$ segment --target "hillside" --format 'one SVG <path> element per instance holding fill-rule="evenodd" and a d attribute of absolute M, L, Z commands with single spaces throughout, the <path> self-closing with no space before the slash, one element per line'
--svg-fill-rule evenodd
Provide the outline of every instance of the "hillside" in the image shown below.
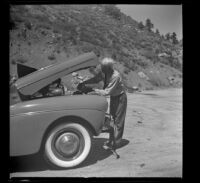
<path fill-rule="evenodd" d="M 110 56 L 117 61 L 116 67 L 122 74 L 125 82 L 128 87 L 139 86 L 143 89 L 152 89 L 158 87 L 176 87 L 182 85 L 182 43 L 175 45 L 165 39 L 160 35 L 153 32 L 149 32 L 146 28 L 140 29 L 137 22 L 130 17 L 122 13 L 113 5 L 24 5 L 11 6 L 10 13 L 10 74 L 16 74 L 16 63 L 22 63 L 36 68 L 40 68 L 52 64 L 59 62 L 64 62 L 73 57 L 86 52 L 93 51 L 102 57 L 106 56 Z"/>

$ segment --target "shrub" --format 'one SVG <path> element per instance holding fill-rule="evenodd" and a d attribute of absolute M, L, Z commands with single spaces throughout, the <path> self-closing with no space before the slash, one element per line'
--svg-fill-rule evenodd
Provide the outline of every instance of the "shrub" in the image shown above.
<path fill-rule="evenodd" d="M 170 65 L 170 64 L 167 58 L 160 58 L 160 61 L 161 63 L 166 65 Z"/>
<path fill-rule="evenodd" d="M 163 46 L 167 47 L 171 47 L 173 45 L 169 42 L 164 41 L 163 44 Z"/>
<path fill-rule="evenodd" d="M 144 27 L 143 22 L 139 22 L 138 27 L 138 28 L 142 30 L 143 28 L 144 30 L 145 25 Z"/>
<path fill-rule="evenodd" d="M 137 63 L 133 62 L 134 61 L 130 61 L 124 65 L 127 65 L 128 68 L 134 71 L 138 69 Z"/>
<path fill-rule="evenodd" d="M 43 15 L 37 14 L 35 15 L 33 15 L 31 16 L 39 22 L 44 23 L 50 23 L 49 18 L 47 15 L 41 14 Z"/>
<path fill-rule="evenodd" d="M 124 69 L 124 73 L 127 74 L 131 71 L 129 68 L 125 67 Z"/>
<path fill-rule="evenodd" d="M 9 25 L 9 30 L 13 30 L 18 28 L 17 27 L 16 23 L 12 20 L 10 20 Z"/>
<path fill-rule="evenodd" d="M 85 52 L 89 52 L 93 51 L 94 47 L 91 45 L 84 45 L 86 46 L 82 47 L 82 51 Z"/>
<path fill-rule="evenodd" d="M 150 63 L 146 60 L 142 59 L 137 59 L 136 61 L 137 65 L 141 66 L 142 68 L 146 68 L 149 64 Z"/>
<path fill-rule="evenodd" d="M 27 29 L 30 30 L 32 29 L 32 24 L 28 21 L 27 20 L 24 24 Z"/>
<path fill-rule="evenodd" d="M 153 61 L 154 60 L 156 56 L 154 52 L 149 50 L 142 50 L 141 53 L 142 55 L 149 59 Z"/>
<path fill-rule="evenodd" d="M 11 16 L 11 20 L 15 23 L 20 23 L 24 21 L 24 20 L 20 15 L 16 13 L 14 16 Z"/>
<path fill-rule="evenodd" d="M 52 54 L 48 56 L 48 59 L 51 60 L 55 60 L 56 58 L 54 54 Z"/>
<path fill-rule="evenodd" d="M 159 54 L 160 52 L 159 48 L 156 48 L 155 51 L 156 54 Z"/>
<path fill-rule="evenodd" d="M 47 32 L 43 30 L 41 32 L 42 35 L 46 36 L 47 34 Z"/>
<path fill-rule="evenodd" d="M 160 35 L 160 33 L 158 29 L 156 29 L 156 34 L 159 35 Z"/>
<path fill-rule="evenodd" d="M 148 75 L 149 79 L 148 82 L 149 82 L 154 86 L 160 87 L 163 86 L 167 86 L 168 84 L 167 80 L 165 80 L 167 79 L 163 77 L 159 74 L 153 73 L 149 73 Z"/>
<path fill-rule="evenodd" d="M 146 85 L 145 90 L 153 90 L 154 89 L 153 86 L 147 86 Z"/>
<path fill-rule="evenodd" d="M 85 30 L 81 32 L 80 36 L 80 40 L 86 42 L 96 45 L 99 45 L 99 43 L 93 35 L 92 33 Z"/>
<path fill-rule="evenodd" d="M 150 19 L 146 19 L 146 26 L 148 31 L 150 32 L 151 30 L 154 26 Z"/>
<path fill-rule="evenodd" d="M 171 37 L 173 44 L 178 44 L 177 36 L 175 32 L 173 32 Z"/>
<path fill-rule="evenodd" d="M 162 68 L 164 68 L 164 65 L 160 63 L 159 66 Z"/>
<path fill-rule="evenodd" d="M 47 23 L 40 23 L 35 27 L 37 28 L 41 28 L 49 30 L 51 29 L 51 25 Z"/>
<path fill-rule="evenodd" d="M 24 39 L 26 39 L 27 35 L 26 29 L 25 29 L 23 30 L 22 30 L 21 34 Z"/>
<path fill-rule="evenodd" d="M 180 62 L 176 59 L 170 59 L 170 66 L 171 66 L 179 70 L 180 71 L 182 71 L 182 66 L 181 62 Z"/>
<path fill-rule="evenodd" d="M 155 77 L 152 75 L 149 81 L 153 86 L 158 86 L 156 87 L 162 86 L 162 83 L 160 79 L 158 78 L 160 77 Z"/>
<path fill-rule="evenodd" d="M 59 32 L 59 31 L 54 29 L 53 32 L 53 33 L 58 34 Z"/>
<path fill-rule="evenodd" d="M 59 24 L 55 25 L 54 27 L 55 30 L 60 31 L 58 30 L 61 29 L 62 31 L 62 29 L 67 32 L 69 32 L 74 35 L 76 35 L 77 34 L 76 29 L 76 25 L 72 23 L 65 22 L 64 24 Z M 59 29 L 58 29 L 57 30 L 55 26 L 57 26 Z"/>
<path fill-rule="evenodd" d="M 145 48 L 149 50 L 153 49 L 152 48 L 152 44 L 151 43 L 146 41 L 142 41 L 140 44 L 140 47 L 144 48 L 145 50 Z"/>
<path fill-rule="evenodd" d="M 18 60 L 17 58 L 17 62 L 22 63 L 23 64 L 27 62 L 27 59 L 23 58 L 19 58 Z"/>
<path fill-rule="evenodd" d="M 104 8 L 106 14 L 114 18 L 115 19 L 120 20 L 121 18 L 121 13 L 119 9 L 113 5 L 105 5 Z"/>

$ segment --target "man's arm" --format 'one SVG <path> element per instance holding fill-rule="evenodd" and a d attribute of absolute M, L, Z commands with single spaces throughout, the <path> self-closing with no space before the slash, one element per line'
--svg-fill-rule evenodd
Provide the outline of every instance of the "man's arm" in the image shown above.
<path fill-rule="evenodd" d="M 103 77 L 101 73 L 98 74 L 94 76 L 94 77 L 83 82 L 81 83 L 84 84 L 94 84 L 98 83 L 103 80 Z"/>
<path fill-rule="evenodd" d="M 116 88 L 120 81 L 120 77 L 118 76 L 116 76 L 116 78 L 115 76 L 104 90 L 95 89 L 95 93 L 96 92 L 102 95 L 106 95 L 104 96 L 108 95 L 112 94 L 112 93 Z"/>

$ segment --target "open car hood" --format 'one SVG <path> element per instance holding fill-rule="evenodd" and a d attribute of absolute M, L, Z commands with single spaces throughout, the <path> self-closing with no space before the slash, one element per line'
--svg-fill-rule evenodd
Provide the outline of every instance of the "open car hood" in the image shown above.
<path fill-rule="evenodd" d="M 81 69 L 87 68 L 98 65 L 99 64 L 98 59 L 94 53 L 90 52 L 91 53 L 86 53 L 74 58 L 62 63 L 60 63 L 48 66 L 40 69 L 17 80 L 15 83 L 15 85 L 18 91 L 24 95 L 31 95 L 38 91 L 49 84 L 58 79 L 66 75 Z"/>

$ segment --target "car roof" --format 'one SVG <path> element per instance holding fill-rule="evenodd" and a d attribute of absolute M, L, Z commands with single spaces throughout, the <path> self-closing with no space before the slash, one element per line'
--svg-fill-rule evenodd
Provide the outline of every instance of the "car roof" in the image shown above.
<path fill-rule="evenodd" d="M 99 65 L 98 58 L 93 52 L 88 52 L 90 53 L 85 53 L 81 55 L 71 59 L 65 62 L 60 63 L 48 66 L 40 69 L 17 80 L 15 83 L 15 85 L 18 91 L 24 95 L 31 95 L 38 91 L 42 88 L 46 86 L 59 78 L 60 78 L 75 71 L 94 66 Z"/>

